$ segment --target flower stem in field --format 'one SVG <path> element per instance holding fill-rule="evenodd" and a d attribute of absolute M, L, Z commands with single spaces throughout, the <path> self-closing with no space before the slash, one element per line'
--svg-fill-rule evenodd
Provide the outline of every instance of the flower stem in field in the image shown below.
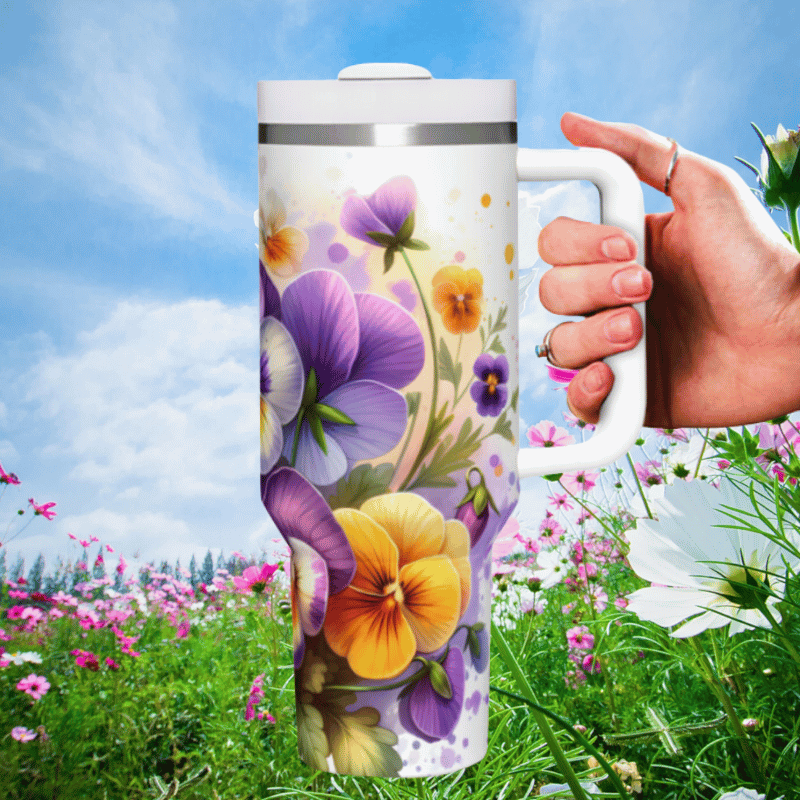
<path fill-rule="evenodd" d="M 756 602 L 758 603 L 760 611 L 768 620 L 775 631 L 781 639 L 790 655 L 797 665 L 800 665 L 800 654 L 794 646 L 789 637 L 784 627 L 774 616 L 761 598 L 757 598 Z"/>
<path fill-rule="evenodd" d="M 697 654 L 700 670 L 707 684 L 724 708 L 738 740 L 751 776 L 758 783 L 763 785 L 764 777 L 761 763 L 750 743 L 746 732 L 723 685 L 719 681 L 705 651 L 697 637 L 688 637 L 688 641 Z"/>
<path fill-rule="evenodd" d="M 653 520 L 653 516 L 649 506 L 640 480 L 637 473 L 632 459 L 630 453 L 626 453 L 626 458 L 634 476 L 638 490 L 649 518 Z"/>
<path fill-rule="evenodd" d="M 491 690 L 528 705 L 537 712 L 552 720 L 557 724 L 576 742 L 595 757 L 600 765 L 606 772 L 616 790 L 624 800 L 630 800 L 630 795 L 626 792 L 625 788 L 617 774 L 604 758 L 601 752 L 596 749 L 587 738 L 574 728 L 565 720 L 547 709 L 531 701 L 525 697 L 503 689 L 492 684 L 490 688 Z"/>
<path fill-rule="evenodd" d="M 496 623 L 492 620 L 491 635 L 492 645 L 496 647 L 506 665 L 513 676 L 517 685 L 531 707 L 534 718 L 553 756 L 560 771 L 573 793 L 575 800 L 588 800 L 585 793 L 554 733 L 536 700 L 534 692 Z"/>

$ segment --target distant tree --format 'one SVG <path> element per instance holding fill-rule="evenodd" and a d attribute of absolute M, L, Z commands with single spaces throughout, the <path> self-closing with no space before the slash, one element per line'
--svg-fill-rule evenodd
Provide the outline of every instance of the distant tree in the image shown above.
<path fill-rule="evenodd" d="M 42 580 L 45 564 L 44 554 L 40 553 L 30 570 L 27 577 L 27 591 L 40 591 L 42 586 Z"/>
<path fill-rule="evenodd" d="M 227 569 L 227 564 L 222 551 L 221 550 L 219 556 L 217 560 L 216 569 L 218 571 L 222 569 Z"/>
<path fill-rule="evenodd" d="M 162 560 L 158 570 L 159 573 L 167 575 L 172 575 L 172 569 L 166 560 Z"/>
<path fill-rule="evenodd" d="M 212 582 L 214 575 L 214 567 L 212 555 L 209 548 L 206 554 L 200 574 L 200 578 L 203 583 L 208 584 Z"/>
<path fill-rule="evenodd" d="M 193 552 L 190 562 L 189 568 L 190 576 L 189 580 L 191 585 L 193 589 L 197 589 L 198 579 L 198 575 L 195 555 Z"/>
<path fill-rule="evenodd" d="M 24 560 L 21 554 L 18 554 L 17 560 L 14 565 L 9 572 L 9 577 L 8 575 L 10 581 L 18 581 L 20 577 L 22 577 L 24 573 Z"/>
<path fill-rule="evenodd" d="M 6 551 L 4 548 L 0 554 L 0 582 L 4 582 L 6 578 L 6 572 L 7 568 L 6 563 Z"/>
<path fill-rule="evenodd" d="M 92 577 L 95 579 L 100 580 L 106 577 L 106 572 L 105 563 L 102 552 L 102 547 L 100 547 L 94 562 L 92 572 Z"/>

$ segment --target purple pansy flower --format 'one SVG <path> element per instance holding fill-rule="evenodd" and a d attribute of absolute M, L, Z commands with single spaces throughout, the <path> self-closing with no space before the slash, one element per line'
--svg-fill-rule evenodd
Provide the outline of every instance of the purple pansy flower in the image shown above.
<path fill-rule="evenodd" d="M 279 531 L 291 548 L 291 588 L 293 629 L 294 663 L 296 670 L 301 666 L 305 648 L 305 636 L 315 636 L 322 629 L 329 595 L 339 592 L 348 586 L 356 572 L 355 556 L 345 534 L 321 494 L 296 471 L 285 466 L 275 471 L 265 482 L 262 499 L 267 510 Z"/>
<path fill-rule="evenodd" d="M 261 473 L 266 474 L 279 460 L 284 444 L 283 429 L 296 415 L 300 407 L 304 386 L 303 367 L 297 347 L 287 329 L 275 317 L 267 316 L 261 320 L 260 400 Z"/>
<path fill-rule="evenodd" d="M 450 735 L 458 723 L 464 703 L 465 672 L 463 655 L 459 648 L 451 647 L 441 664 L 433 662 L 433 669 L 443 670 L 446 675 L 451 696 L 447 698 L 434 687 L 434 683 L 439 683 L 429 673 L 417 682 L 412 690 L 407 694 L 400 713 L 402 724 L 411 732 L 430 742 L 442 739 Z"/>
<path fill-rule="evenodd" d="M 287 286 L 280 300 L 282 321 L 297 346 L 306 382 L 298 419 L 284 426 L 284 457 L 315 485 L 327 486 L 340 479 L 356 461 L 384 455 L 399 442 L 407 426 L 407 403 L 399 390 L 416 379 L 424 364 L 424 343 L 419 327 L 411 315 L 394 302 L 370 293 L 353 293 L 342 275 L 328 270 L 312 270 L 301 275 Z"/>
<path fill-rule="evenodd" d="M 476 361 L 473 368 L 475 376 L 480 380 L 472 384 L 470 393 L 477 406 L 478 415 L 498 417 L 507 402 L 508 391 L 505 385 L 509 377 L 509 364 L 505 355 L 501 355 L 496 358 L 489 354 L 482 354 Z"/>
<path fill-rule="evenodd" d="M 362 241 L 372 244 L 378 244 L 376 239 L 366 234 L 375 232 L 396 238 L 409 215 L 415 210 L 417 197 L 415 185 L 409 177 L 401 176 L 391 179 L 383 184 L 368 197 L 353 195 L 347 197 L 343 205 L 340 217 L 340 224 L 347 233 Z"/>

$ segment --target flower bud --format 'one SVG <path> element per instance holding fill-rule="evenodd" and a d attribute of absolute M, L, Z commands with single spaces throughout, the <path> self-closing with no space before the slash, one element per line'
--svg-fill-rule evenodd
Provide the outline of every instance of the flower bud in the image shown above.
<path fill-rule="evenodd" d="M 764 203 L 769 207 L 783 206 L 788 209 L 797 209 L 800 204 L 800 159 L 797 155 L 800 151 L 800 131 L 787 130 L 779 123 L 775 136 L 764 135 L 756 125 L 752 125 L 762 144 L 761 167 L 760 171 L 742 159 L 737 159 L 755 173 L 763 193 Z"/>
<path fill-rule="evenodd" d="M 467 491 L 464 497 L 458 505 L 455 517 L 462 522 L 470 533 L 471 546 L 474 547 L 483 533 L 487 525 L 489 517 L 489 506 L 497 515 L 498 511 L 486 486 L 483 474 L 477 467 L 472 467 L 466 477 Z M 471 486 L 470 477 L 473 471 L 478 473 L 479 481 L 476 486 Z"/>

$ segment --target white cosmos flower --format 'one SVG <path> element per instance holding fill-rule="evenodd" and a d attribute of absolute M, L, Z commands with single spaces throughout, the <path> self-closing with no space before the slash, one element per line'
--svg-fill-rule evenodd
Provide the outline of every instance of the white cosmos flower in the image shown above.
<path fill-rule="evenodd" d="M 650 503 L 657 520 L 639 519 L 636 529 L 627 531 L 630 547 L 628 561 L 638 576 L 656 585 L 638 590 L 628 596 L 628 609 L 643 619 L 665 627 L 689 620 L 672 633 L 673 638 L 693 636 L 707 629 L 721 627 L 729 623 L 731 635 L 753 627 L 769 627 L 769 622 L 756 606 L 753 593 L 731 584 L 764 581 L 777 596 L 765 599 L 770 607 L 782 599 L 785 587 L 783 558 L 797 571 L 800 561 L 760 532 L 719 527 L 723 524 L 738 524 L 722 512 L 723 505 L 738 510 L 742 516 L 755 513 L 749 497 L 725 479 L 718 490 L 705 482 L 680 480 L 670 487 L 666 497 Z M 780 612 L 771 608 L 772 615 L 780 622 Z"/>
<path fill-rule="evenodd" d="M 541 580 L 541 589 L 549 589 L 563 581 L 572 566 L 569 556 L 569 547 L 557 547 L 551 550 L 541 551 L 537 556 L 536 563 L 537 569 L 533 572 L 533 576 Z"/>

